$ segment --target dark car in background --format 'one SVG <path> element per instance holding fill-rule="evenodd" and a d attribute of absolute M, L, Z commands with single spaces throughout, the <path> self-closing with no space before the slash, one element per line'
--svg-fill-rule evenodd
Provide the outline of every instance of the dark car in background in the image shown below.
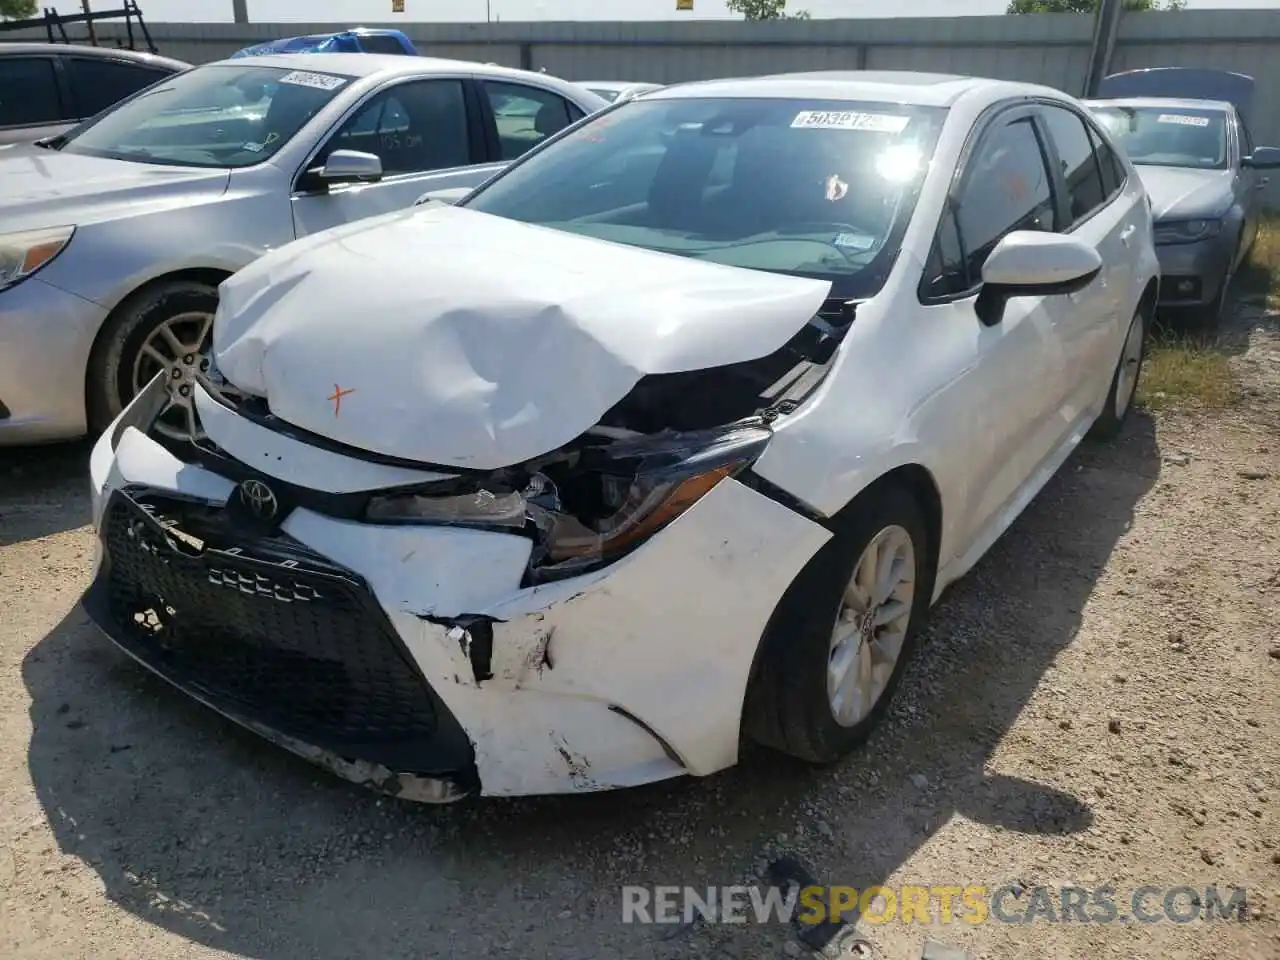
<path fill-rule="evenodd" d="M 1280 150 L 1255 145 L 1249 130 L 1255 83 L 1250 76 L 1223 71 L 1188 68 L 1151 68 L 1108 76 L 1088 106 L 1124 149 L 1138 171 L 1153 205 L 1155 240 L 1162 270 L 1159 302 L 1166 317 L 1180 315 L 1212 326 L 1223 312 L 1232 278 L 1255 241 L 1262 212 L 1262 191 L 1269 182 L 1263 171 L 1280 166 Z"/>
<path fill-rule="evenodd" d="M 190 68 L 190 64 L 161 56 L 122 49 L 55 43 L 23 43 L 0 43 L 0 145 L 37 140 L 60 133 L 162 79 Z"/>
<path fill-rule="evenodd" d="M 420 55 L 409 37 L 401 31 L 387 28 L 370 28 L 358 27 L 337 32 L 282 38 L 249 46 L 233 54 L 232 58 L 290 53 L 373 53 L 415 56 Z"/>

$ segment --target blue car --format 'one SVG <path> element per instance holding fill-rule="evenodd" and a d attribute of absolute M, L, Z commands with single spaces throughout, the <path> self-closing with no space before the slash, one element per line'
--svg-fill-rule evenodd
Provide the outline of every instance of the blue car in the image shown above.
<path fill-rule="evenodd" d="M 321 34 L 278 39 L 250 46 L 235 53 L 233 57 L 258 56 L 291 53 L 345 52 L 395 54 L 418 56 L 418 52 L 408 37 L 400 31 L 392 29 L 377 29 L 360 27 L 328 34 Z"/>

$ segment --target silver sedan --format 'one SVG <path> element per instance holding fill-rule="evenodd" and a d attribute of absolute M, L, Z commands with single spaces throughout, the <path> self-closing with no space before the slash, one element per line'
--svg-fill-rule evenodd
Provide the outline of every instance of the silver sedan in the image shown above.
<path fill-rule="evenodd" d="M 267 251 L 319 231 L 409 206 L 426 190 L 476 185 L 543 140 L 607 104 L 596 95 L 552 77 L 477 63 L 372 54 L 316 54 L 221 61 L 178 74 L 55 138 L 0 149 L 0 446 L 67 439 L 102 430 L 140 388 L 164 370 L 171 388 L 170 428 L 177 436 L 189 430 L 192 386 L 206 366 L 209 335 L 220 282 Z"/>

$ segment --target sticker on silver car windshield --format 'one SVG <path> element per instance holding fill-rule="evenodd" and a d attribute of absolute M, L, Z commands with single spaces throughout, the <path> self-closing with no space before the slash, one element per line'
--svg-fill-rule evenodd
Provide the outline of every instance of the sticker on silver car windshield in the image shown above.
<path fill-rule="evenodd" d="M 898 115 L 873 114 L 847 111 L 801 111 L 791 123 L 791 128 L 820 129 L 831 129 L 893 133 L 901 133 L 911 121 L 909 117 Z"/>
<path fill-rule="evenodd" d="M 850 233 L 841 233 L 834 238 L 834 244 L 839 247 L 860 251 L 870 250 L 875 246 L 876 238 L 860 234 Z"/>
<path fill-rule="evenodd" d="M 328 91 L 336 90 L 347 82 L 347 78 L 332 75 L 302 71 L 292 71 L 280 78 L 280 83 L 302 86 Z"/>
<path fill-rule="evenodd" d="M 1162 114 L 1157 117 L 1157 122 L 1161 124 L 1171 124 L 1198 127 L 1207 127 L 1210 121 L 1207 117 L 1170 114 Z"/>

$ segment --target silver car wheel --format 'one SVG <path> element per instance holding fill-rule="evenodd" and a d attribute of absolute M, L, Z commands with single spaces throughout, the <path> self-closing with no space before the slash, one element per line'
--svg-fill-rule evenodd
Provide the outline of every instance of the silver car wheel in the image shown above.
<path fill-rule="evenodd" d="M 867 717 L 880 699 L 892 678 L 903 647 L 913 608 L 916 564 L 913 540 L 905 529 L 894 524 L 880 531 L 861 554 L 845 592 L 831 639 L 827 676 L 827 693 L 833 718 L 843 727 L 853 727 Z"/>
<path fill-rule="evenodd" d="M 199 433 L 194 404 L 194 385 L 209 368 L 210 334 L 214 317 L 211 312 L 193 311 L 174 315 L 158 326 L 145 341 L 134 360 L 131 382 L 134 396 L 160 372 L 166 375 L 170 401 L 153 427 L 157 432 L 174 439 L 192 438 Z"/>
<path fill-rule="evenodd" d="M 1135 392 L 1143 351 L 1145 328 L 1142 315 L 1138 314 L 1134 317 L 1123 348 L 1120 365 L 1118 369 L 1114 403 L 1115 407 L 1114 412 L 1117 419 L 1123 418 L 1131 403 Z"/>

